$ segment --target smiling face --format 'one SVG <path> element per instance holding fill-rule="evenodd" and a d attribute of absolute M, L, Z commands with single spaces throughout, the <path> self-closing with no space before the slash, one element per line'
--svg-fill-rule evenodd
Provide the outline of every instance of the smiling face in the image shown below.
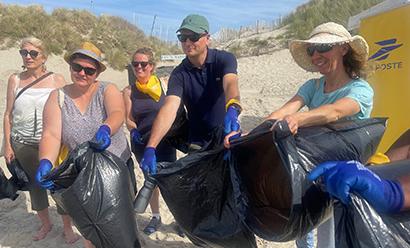
<path fill-rule="evenodd" d="M 204 34 L 195 42 L 194 42 L 189 39 L 188 38 L 185 42 L 181 42 L 181 45 L 184 53 L 189 57 L 196 57 L 204 53 L 206 50 L 209 43 L 209 36 L 208 34 Z M 184 29 L 180 31 L 181 36 L 182 35 L 191 36 L 195 34 L 195 33 L 190 30 Z"/>
<path fill-rule="evenodd" d="M 152 74 L 154 69 L 154 65 L 152 64 L 148 55 L 140 53 L 136 53 L 133 58 L 132 64 L 134 73 L 137 79 L 140 83 L 144 83 L 148 82 L 149 79 Z"/>
<path fill-rule="evenodd" d="M 347 53 L 348 49 L 347 45 L 334 45 L 332 49 L 326 52 L 321 53 L 316 51 L 312 54 L 311 59 L 313 65 L 315 65 L 320 73 L 326 76 L 339 72 L 341 70 L 345 70 L 343 62 L 343 56 Z"/>
<path fill-rule="evenodd" d="M 30 52 L 33 54 L 34 53 L 30 51 L 34 51 L 38 52 L 38 55 L 36 57 L 31 55 L 28 53 L 26 56 L 22 55 L 21 54 L 23 62 L 25 68 L 30 69 L 36 69 L 40 67 L 45 63 L 46 59 L 41 50 L 33 45 L 29 43 L 26 43 L 21 46 L 21 50 L 25 52 L 25 51 Z"/>
<path fill-rule="evenodd" d="M 74 84 L 75 84 L 82 87 L 88 86 L 95 82 L 98 75 L 98 72 L 96 63 L 90 59 L 80 58 L 76 58 L 71 61 L 72 64 L 75 64 L 75 66 L 70 66 L 70 70 L 71 78 Z M 84 69 L 82 69 L 77 72 L 78 68 L 81 68 L 79 67 L 94 69 L 97 71 L 95 73 L 91 75 L 87 75 Z"/>

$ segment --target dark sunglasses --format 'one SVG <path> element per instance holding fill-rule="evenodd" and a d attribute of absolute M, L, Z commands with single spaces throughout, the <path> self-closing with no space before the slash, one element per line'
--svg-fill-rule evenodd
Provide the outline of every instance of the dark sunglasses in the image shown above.
<path fill-rule="evenodd" d="M 24 57 L 27 57 L 28 53 L 32 59 L 35 59 L 39 54 L 39 52 L 34 50 L 29 51 L 25 49 L 20 49 L 22 50 L 19 50 L 20 55 Z"/>
<path fill-rule="evenodd" d="M 90 76 L 95 74 L 97 70 L 96 68 L 84 67 L 76 63 L 71 63 L 71 66 L 72 70 L 78 73 L 82 71 L 83 69 L 85 74 Z"/>
<path fill-rule="evenodd" d="M 316 44 L 309 46 L 306 50 L 308 55 L 310 56 L 314 56 L 313 55 L 316 50 L 318 53 L 324 53 L 330 51 L 336 45 L 334 44 Z"/>
<path fill-rule="evenodd" d="M 206 33 L 201 34 L 195 33 L 191 34 L 178 34 L 177 37 L 180 42 L 186 42 L 188 38 L 191 42 L 196 42 L 201 38 L 207 35 Z"/>
<path fill-rule="evenodd" d="M 143 70 L 149 63 L 150 65 L 150 62 L 144 61 L 133 61 L 131 62 L 132 66 L 136 68 L 140 65 Z"/>

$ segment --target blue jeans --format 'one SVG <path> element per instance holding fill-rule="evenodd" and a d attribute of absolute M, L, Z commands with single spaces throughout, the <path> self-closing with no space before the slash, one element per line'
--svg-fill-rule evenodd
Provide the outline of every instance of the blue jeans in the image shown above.
<path fill-rule="evenodd" d="M 296 247 L 299 248 L 313 248 L 315 247 L 314 242 L 314 231 L 312 230 L 304 236 L 296 240 Z"/>

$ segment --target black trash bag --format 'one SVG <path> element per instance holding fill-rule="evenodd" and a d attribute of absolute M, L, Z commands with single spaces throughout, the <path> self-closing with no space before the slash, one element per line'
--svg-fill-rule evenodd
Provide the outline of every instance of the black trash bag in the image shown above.
<path fill-rule="evenodd" d="M 12 176 L 9 180 L 12 184 L 16 186 L 18 190 L 25 191 L 29 190 L 29 186 L 30 182 L 28 176 L 24 170 L 23 170 L 21 165 L 19 161 L 15 158 L 9 163 L 7 163 L 7 167 Z"/>
<path fill-rule="evenodd" d="M 331 216 L 333 203 L 328 194 L 315 184 L 307 180 L 306 176 L 317 164 L 331 160 L 357 160 L 364 163 L 375 151 L 384 132 L 386 119 L 368 119 L 353 121 L 341 121 L 321 126 L 299 128 L 297 135 L 291 135 L 286 122 L 267 121 L 255 129 L 248 135 L 235 142 L 232 146 L 232 162 L 237 179 L 233 180 L 238 208 L 245 217 L 245 221 L 251 230 L 257 235 L 267 240 L 282 242 L 296 239 L 304 235 Z"/>
<path fill-rule="evenodd" d="M 0 199 L 4 199 L 6 198 L 10 199 L 14 201 L 18 196 L 17 191 L 25 191 L 29 190 L 29 184 L 30 184 L 28 176 L 22 168 L 18 160 L 14 159 L 9 163 L 7 163 L 7 167 L 9 171 L 12 176 L 8 180 L 7 178 L 2 170 L 0 168 Z"/>
<path fill-rule="evenodd" d="M 265 239 L 280 242 L 293 240 L 304 235 L 329 217 L 332 212 L 333 203 L 328 194 L 322 191 L 320 187 L 307 180 L 306 176 L 318 163 L 330 160 L 356 160 L 364 162 L 373 154 L 384 132 L 386 119 L 369 119 L 355 121 L 341 121 L 323 126 L 300 128 L 297 135 L 292 135 L 285 122 L 266 121 L 248 135 L 233 141 L 231 145 L 229 160 L 224 160 L 229 153 L 220 146 L 207 146 L 214 149 L 193 153 L 173 163 L 162 163 L 156 178 L 163 197 L 176 220 L 194 243 L 214 247 L 255 247 L 254 238 L 247 229 Z"/>
<path fill-rule="evenodd" d="M 187 236 L 193 243 L 202 247 L 222 247 L 226 248 L 257 247 L 254 236 L 246 227 L 241 218 L 236 212 L 229 163 L 224 160 L 224 151 L 222 143 L 223 137 L 223 129 L 216 129 L 213 134 L 214 138 L 209 141 L 200 151 L 192 153 L 185 157 L 173 163 L 159 163 L 159 168 L 158 172 L 155 176 L 163 198 L 178 224 Z"/>
<path fill-rule="evenodd" d="M 396 214 L 379 214 L 363 199 L 351 193 L 352 202 L 347 206 L 339 202 L 336 203 L 334 210 L 336 235 L 335 239 L 336 243 L 336 247 L 368 248 L 379 247 L 383 248 L 392 247 L 396 248 L 401 247 L 410 247 L 410 210 Z M 372 170 L 382 178 L 389 179 L 396 179 L 400 176 L 406 175 L 410 175 L 410 159 L 386 164 L 382 166 L 372 166 L 367 168 Z"/>
<path fill-rule="evenodd" d="M 132 248 L 141 247 L 138 237 L 138 231 L 133 208 L 133 191 L 129 172 L 125 163 L 120 159 L 111 153 L 107 151 L 99 153 L 90 148 L 88 142 L 81 145 L 73 151 L 69 153 L 68 158 L 57 168 L 50 173 L 46 178 L 52 180 L 59 189 L 52 194 L 57 203 L 65 212 L 71 216 L 75 225 L 83 236 L 94 244 L 97 248 Z"/>
<path fill-rule="evenodd" d="M 18 194 L 16 193 L 18 190 L 18 189 L 15 185 L 11 183 L 4 173 L 2 169 L 0 167 L 0 200 L 3 199 L 10 199 L 14 201 L 16 198 L 17 200 Z"/>

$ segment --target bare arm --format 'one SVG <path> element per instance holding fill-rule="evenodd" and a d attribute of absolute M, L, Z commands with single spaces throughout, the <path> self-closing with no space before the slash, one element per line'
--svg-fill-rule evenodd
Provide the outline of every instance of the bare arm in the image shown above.
<path fill-rule="evenodd" d="M 124 103 L 121 93 L 118 89 L 114 84 L 108 84 L 104 92 L 104 104 L 107 115 L 107 118 L 104 123 L 110 127 L 111 131 L 111 135 L 115 134 L 119 130 L 122 125 L 124 121 L 125 111 Z"/>
<path fill-rule="evenodd" d="M 332 104 L 326 104 L 312 110 L 304 112 L 298 112 L 292 115 L 295 119 L 299 127 L 306 126 L 310 126 L 323 124 L 332 122 L 340 119 L 346 117 L 354 115 L 360 111 L 360 107 L 358 103 L 354 100 L 347 97 L 345 97 L 338 100 Z"/>
<path fill-rule="evenodd" d="M 281 120 L 286 116 L 293 114 L 297 112 L 305 105 L 304 102 L 303 98 L 298 95 L 296 95 L 293 97 L 279 109 L 271 113 L 266 119 L 270 119 Z"/>
<path fill-rule="evenodd" d="M 399 181 L 402 187 L 402 188 L 404 195 L 404 202 L 402 210 L 409 210 L 410 208 L 410 175 L 406 175 L 408 176 L 404 176 L 400 177 L 398 181 Z"/>
<path fill-rule="evenodd" d="M 130 86 L 128 86 L 123 89 L 123 99 L 125 107 L 125 120 L 128 130 L 130 130 L 137 127 L 137 126 L 132 116 L 131 109 L 132 109 L 131 92 Z"/>
<path fill-rule="evenodd" d="M 181 102 L 181 98 L 174 95 L 170 95 L 165 98 L 165 103 L 160 109 L 158 113 L 154 122 L 149 140 L 146 147 L 156 147 L 169 130 L 171 127 L 176 117 L 177 112 Z"/>
<path fill-rule="evenodd" d="M 62 122 L 61 115 L 61 110 L 59 104 L 58 94 L 58 90 L 54 90 L 50 95 L 44 107 L 43 114 L 43 126 L 42 137 L 40 141 L 39 148 L 39 159 L 47 159 L 54 163 L 57 159 L 61 143 Z"/>
<path fill-rule="evenodd" d="M 223 85 L 225 96 L 226 102 L 227 102 L 231 99 L 235 99 L 239 101 L 240 100 L 240 96 L 238 82 L 238 77 L 236 74 L 232 73 L 227 73 L 229 74 L 224 75 L 223 80 Z"/>
<path fill-rule="evenodd" d="M 14 101 L 15 97 L 14 90 L 16 86 L 15 78 L 15 74 L 14 74 L 9 77 L 8 82 L 6 97 L 6 108 L 4 113 L 3 124 L 3 137 L 5 144 L 4 150 L 6 162 L 9 163 L 14 157 L 14 152 L 12 148 L 10 140 L 12 123 L 11 124 L 12 118 L 12 113 L 14 105 Z"/>

